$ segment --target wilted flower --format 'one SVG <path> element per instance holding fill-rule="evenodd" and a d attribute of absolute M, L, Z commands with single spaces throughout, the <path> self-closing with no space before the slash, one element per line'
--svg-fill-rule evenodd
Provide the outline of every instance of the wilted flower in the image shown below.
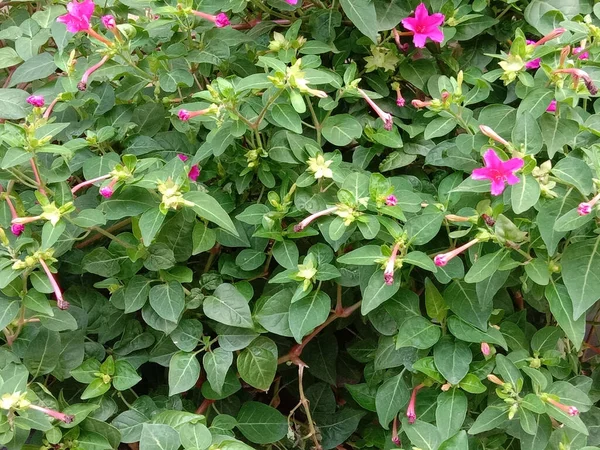
<path fill-rule="evenodd" d="M 589 214 L 592 212 L 593 208 L 600 198 L 600 193 L 593 198 L 593 199 L 588 202 L 583 202 L 578 205 L 578 210 L 577 208 L 578 213 L 580 216 L 584 216 Z"/>
<path fill-rule="evenodd" d="M 105 28 L 110 29 L 115 28 L 116 26 L 116 21 L 114 16 L 112 15 L 106 15 L 101 17 L 101 21 Z"/>
<path fill-rule="evenodd" d="M 300 232 L 316 219 L 320 217 L 328 215 L 337 211 L 339 207 L 335 206 L 312 214 L 303 220 L 298 224 L 294 226 L 294 232 Z"/>
<path fill-rule="evenodd" d="M 57 305 L 59 309 L 67 309 L 69 306 L 69 302 L 65 301 L 63 297 L 62 292 L 53 274 L 50 270 L 44 259 L 40 257 L 39 262 L 43 269 L 54 291 L 55 296 L 57 301 Z"/>
<path fill-rule="evenodd" d="M 43 107 L 45 103 L 45 100 L 43 96 L 39 95 L 32 95 L 28 97 L 26 101 L 31 105 L 35 107 Z"/>
<path fill-rule="evenodd" d="M 374 102 L 368 96 L 361 88 L 356 88 L 359 93 L 367 102 L 382 120 L 384 123 L 384 128 L 389 132 L 392 128 L 393 124 L 393 120 L 392 115 L 384 111 Z"/>
<path fill-rule="evenodd" d="M 390 257 L 387 262 L 386 267 L 384 271 L 384 281 L 386 285 L 392 285 L 394 281 L 394 277 L 395 265 L 398 253 L 400 246 L 400 242 L 396 242 L 394 246 Z"/>
<path fill-rule="evenodd" d="M 435 256 L 434 261 L 435 265 L 441 267 L 445 266 L 449 261 L 470 247 L 474 245 L 479 242 L 479 238 L 475 238 L 462 246 L 455 249 L 447 253 L 439 254 Z"/>
<path fill-rule="evenodd" d="M 210 21 L 214 23 L 216 27 L 221 28 L 230 25 L 230 22 L 226 14 L 222 13 L 215 15 L 208 14 L 200 11 L 192 10 L 192 13 L 197 16 Z"/>
<path fill-rule="evenodd" d="M 92 74 L 108 61 L 110 55 L 105 55 L 98 63 L 92 66 L 85 71 L 82 77 L 80 82 L 78 83 L 77 88 L 81 91 L 85 91 L 87 88 L 88 77 Z"/>
<path fill-rule="evenodd" d="M 396 196 L 392 194 L 387 197 L 386 198 L 385 202 L 386 206 L 396 206 L 397 204 L 397 200 Z"/>

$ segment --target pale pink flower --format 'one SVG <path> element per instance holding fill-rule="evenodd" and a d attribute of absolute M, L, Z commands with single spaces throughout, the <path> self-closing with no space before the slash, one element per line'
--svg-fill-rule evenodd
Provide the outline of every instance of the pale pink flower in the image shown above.
<path fill-rule="evenodd" d="M 445 18 L 443 14 L 439 13 L 429 14 L 424 3 L 420 3 L 415 10 L 415 18 L 407 18 L 402 20 L 402 25 L 407 29 L 414 32 L 413 39 L 415 47 L 424 48 L 426 40 L 428 38 L 435 42 L 441 42 L 445 39 L 443 33 L 440 27 L 443 23 Z"/>
<path fill-rule="evenodd" d="M 476 238 L 463 245 L 449 252 L 441 254 L 436 255 L 434 259 L 434 265 L 441 267 L 446 266 L 449 261 L 480 241 Z"/>
<path fill-rule="evenodd" d="M 384 272 L 384 281 L 386 285 L 392 285 L 394 281 L 395 262 L 397 258 L 398 253 L 400 246 L 399 242 L 393 246 L 392 253 L 386 265 Z"/>
<path fill-rule="evenodd" d="M 413 99 L 411 103 L 415 108 L 419 109 L 431 106 L 432 102 L 430 101 L 422 101 L 417 99 Z"/>
<path fill-rule="evenodd" d="M 39 262 L 45 272 L 50 283 L 54 291 L 57 302 L 58 309 L 67 309 L 69 306 L 69 302 L 65 301 L 63 297 L 62 292 L 53 274 L 50 270 L 44 259 L 39 258 Z"/>
<path fill-rule="evenodd" d="M 578 210 L 577 208 L 578 213 L 580 216 L 584 216 L 589 214 L 592 212 L 593 208 L 600 198 L 600 193 L 593 198 L 593 199 L 588 202 L 583 202 L 578 205 Z"/>
<path fill-rule="evenodd" d="M 549 396 L 546 400 L 546 401 L 556 407 L 570 416 L 578 416 L 579 414 L 579 409 L 574 406 L 565 405 L 557 401 L 550 397 Z"/>
<path fill-rule="evenodd" d="M 52 417 L 65 423 L 70 423 L 74 420 L 74 416 L 65 414 L 51 409 L 36 405 L 31 404 L 27 407 L 44 413 Z"/>
<path fill-rule="evenodd" d="M 192 166 L 188 174 L 189 179 L 193 181 L 196 181 L 200 174 L 200 169 L 198 165 L 197 164 Z"/>
<path fill-rule="evenodd" d="M 387 197 L 386 198 L 385 202 L 386 206 L 396 206 L 397 204 L 397 200 L 396 196 L 392 194 Z"/>
<path fill-rule="evenodd" d="M 402 95 L 401 90 L 399 84 L 398 85 L 396 88 L 396 93 L 397 95 L 396 99 L 396 103 L 398 107 L 404 107 L 406 102 Z"/>
<path fill-rule="evenodd" d="M 393 443 L 397 446 L 401 446 L 401 442 L 400 438 L 398 434 L 398 418 L 397 413 L 394 417 L 392 431 L 392 437 L 391 439 Z"/>
<path fill-rule="evenodd" d="M 94 4 L 93 0 L 84 0 L 80 3 L 74 0 L 67 4 L 68 13 L 57 18 L 57 21 L 66 24 L 67 31 L 74 33 L 82 31 L 87 31 L 90 27 L 90 20 L 94 10 Z"/>
<path fill-rule="evenodd" d="M 513 173 L 524 166 L 524 160 L 520 158 L 513 158 L 506 161 L 502 161 L 493 149 L 488 149 L 484 155 L 485 167 L 472 170 L 471 177 L 475 180 L 482 180 L 487 179 L 491 181 L 491 194 L 495 196 L 501 195 L 505 188 L 505 184 L 514 185 L 520 181 L 518 177 Z"/>
<path fill-rule="evenodd" d="M 384 123 L 384 130 L 391 131 L 393 124 L 393 120 L 392 115 L 384 111 L 371 99 L 368 96 L 361 88 L 356 88 L 359 93 L 366 101 L 382 120 Z"/>
<path fill-rule="evenodd" d="M 287 3 L 291 5 L 297 5 L 298 1 L 299 0 L 286 0 Z"/>
<path fill-rule="evenodd" d="M 495 141 L 503 145 L 507 146 L 509 145 L 508 141 L 507 141 L 496 133 L 491 127 L 484 125 L 480 125 L 479 128 L 482 133 L 486 136 Z"/>
<path fill-rule="evenodd" d="M 183 121 L 187 121 L 195 117 L 207 114 L 207 113 L 214 112 L 214 107 L 210 107 L 205 109 L 197 111 L 189 111 L 185 109 L 182 109 L 178 111 L 178 118 Z"/>
<path fill-rule="evenodd" d="M 45 100 L 43 96 L 37 95 L 32 95 L 28 97 L 26 101 L 31 105 L 35 107 L 43 107 L 45 103 Z"/>
<path fill-rule="evenodd" d="M 481 345 L 481 351 L 484 356 L 489 356 L 490 354 L 490 347 L 488 343 L 484 342 L 482 342 Z"/>
<path fill-rule="evenodd" d="M 71 189 L 72 194 L 74 194 L 79 190 L 85 187 L 101 181 L 103 181 L 111 177 L 111 176 L 112 175 L 108 174 L 93 179 L 87 180 L 76 185 Z"/>
<path fill-rule="evenodd" d="M 593 82 L 593 81 L 588 73 L 581 69 L 575 68 L 568 68 L 564 69 L 557 69 L 552 73 L 566 73 L 571 75 L 574 81 L 575 88 L 577 86 L 578 80 L 582 79 L 587 88 L 591 95 L 595 95 L 598 93 L 598 89 Z"/>
<path fill-rule="evenodd" d="M 312 214 L 303 220 L 298 224 L 294 226 L 294 232 L 300 232 L 316 219 L 320 217 L 328 215 L 338 210 L 338 206 L 335 206 Z"/>
<path fill-rule="evenodd" d="M 81 91 L 85 91 L 87 88 L 88 77 L 105 64 L 108 60 L 110 56 L 106 54 L 98 63 L 92 66 L 85 71 L 82 77 L 80 82 L 77 84 L 77 88 Z"/>
<path fill-rule="evenodd" d="M 410 399 L 407 409 L 406 414 L 409 424 L 413 424 L 416 420 L 417 416 L 416 415 L 416 397 L 419 390 L 425 386 L 422 383 L 413 388 Z"/>

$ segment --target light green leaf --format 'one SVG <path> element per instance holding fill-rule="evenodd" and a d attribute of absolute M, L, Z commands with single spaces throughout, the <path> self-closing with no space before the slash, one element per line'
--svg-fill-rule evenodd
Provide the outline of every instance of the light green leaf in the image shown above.
<path fill-rule="evenodd" d="M 168 377 L 169 389 L 169 395 L 173 395 L 187 391 L 193 387 L 199 378 L 200 372 L 200 364 L 197 359 L 195 353 L 188 353 L 180 351 L 172 355 L 169 365 L 169 373 Z"/>

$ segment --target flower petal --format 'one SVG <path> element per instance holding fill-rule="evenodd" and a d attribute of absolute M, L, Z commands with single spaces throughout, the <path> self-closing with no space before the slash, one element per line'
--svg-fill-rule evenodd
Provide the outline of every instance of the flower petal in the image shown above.
<path fill-rule="evenodd" d="M 435 13 L 428 17 L 427 24 L 429 26 L 438 26 L 442 25 L 445 19 L 445 18 L 444 14 L 440 13 Z"/>
<path fill-rule="evenodd" d="M 509 160 L 501 163 L 502 165 L 502 170 L 505 171 L 509 171 L 513 172 L 522 168 L 524 164 L 524 160 L 520 158 L 513 158 Z"/>
<path fill-rule="evenodd" d="M 514 185 L 520 182 L 520 178 L 517 176 L 513 174 L 510 174 L 506 176 L 506 180 L 509 185 Z"/>
<path fill-rule="evenodd" d="M 408 29 L 406 30 L 414 31 L 417 24 L 417 23 L 416 19 L 412 18 L 406 18 L 401 21 L 401 22 L 404 28 Z"/>
<path fill-rule="evenodd" d="M 491 194 L 495 196 L 502 194 L 505 188 L 504 182 L 501 180 L 493 179 L 491 185 Z"/>
<path fill-rule="evenodd" d="M 493 178 L 490 172 L 490 169 L 486 168 L 477 168 L 472 171 L 471 177 L 475 180 L 480 180 L 491 179 Z"/>
<path fill-rule="evenodd" d="M 490 148 L 490 149 L 487 150 L 483 156 L 484 161 L 487 168 L 499 168 L 502 166 L 502 162 L 494 150 Z"/>
<path fill-rule="evenodd" d="M 93 0 L 84 0 L 79 6 L 79 13 L 89 21 L 94 11 L 95 4 L 94 4 Z"/>
<path fill-rule="evenodd" d="M 428 28 L 427 34 L 430 39 L 435 42 L 442 42 L 444 39 L 444 35 L 441 29 L 437 28 L 434 28 L 430 30 Z"/>
<path fill-rule="evenodd" d="M 421 48 L 425 47 L 425 43 L 427 38 L 427 35 L 418 33 L 415 32 L 413 36 L 413 42 L 416 48 Z"/>
<path fill-rule="evenodd" d="M 430 17 L 429 16 L 427 9 L 424 3 L 420 3 L 415 10 L 415 19 L 420 22 L 426 20 Z"/>

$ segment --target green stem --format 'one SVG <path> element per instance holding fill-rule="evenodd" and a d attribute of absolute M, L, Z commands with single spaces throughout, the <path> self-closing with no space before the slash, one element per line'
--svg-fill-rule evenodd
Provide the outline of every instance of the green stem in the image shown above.
<path fill-rule="evenodd" d="M 96 226 L 93 226 L 89 228 L 109 238 L 118 244 L 125 248 L 130 249 L 134 249 L 137 247 L 136 246 L 128 243 L 120 239 L 111 233 L 101 228 Z"/>

